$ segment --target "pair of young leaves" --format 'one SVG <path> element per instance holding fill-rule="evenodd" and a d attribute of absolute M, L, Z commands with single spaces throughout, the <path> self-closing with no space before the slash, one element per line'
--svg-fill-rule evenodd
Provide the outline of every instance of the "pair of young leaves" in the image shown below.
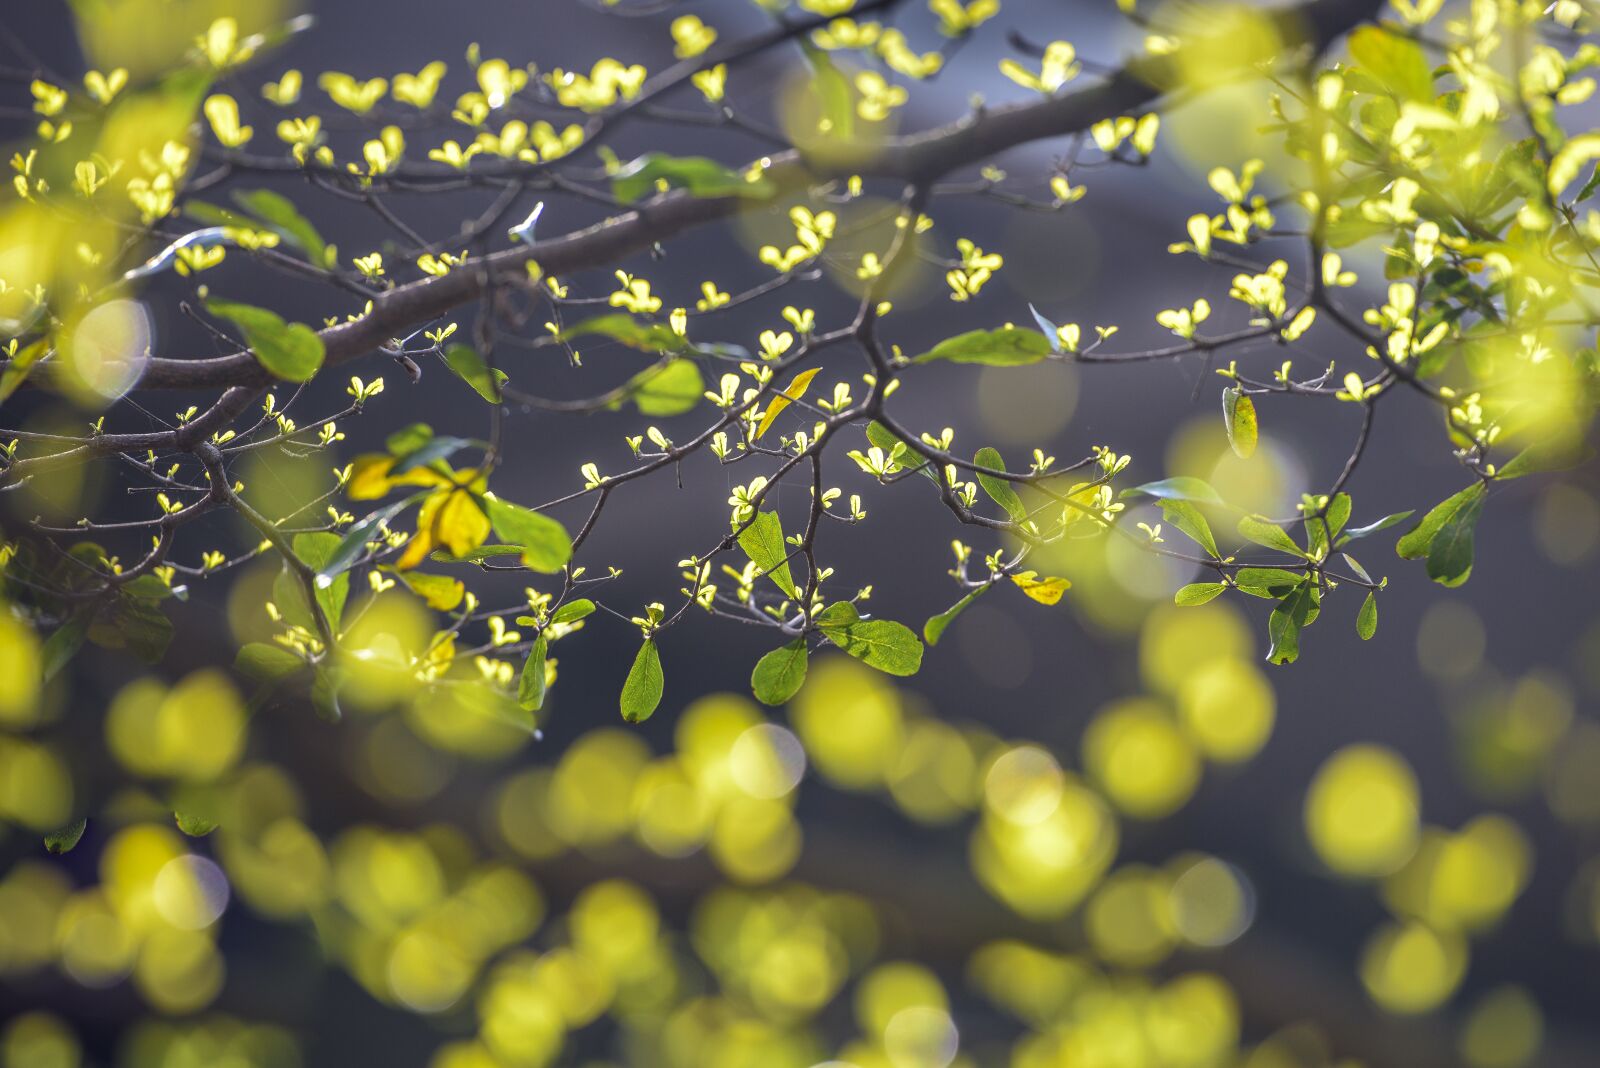
<path fill-rule="evenodd" d="M 823 637 L 846 653 L 880 671 L 899 676 L 913 675 L 920 667 L 924 646 L 910 629 L 893 620 L 863 619 L 853 603 L 844 601 L 832 603 L 812 617 L 811 624 Z M 789 598 L 798 602 L 803 594 L 794 581 L 788 563 L 789 553 L 777 513 L 758 511 L 738 534 L 739 545 L 763 573 Z M 808 637 L 803 634 L 759 659 L 750 681 L 756 698 L 773 706 L 788 701 L 804 682 L 808 665 Z"/>

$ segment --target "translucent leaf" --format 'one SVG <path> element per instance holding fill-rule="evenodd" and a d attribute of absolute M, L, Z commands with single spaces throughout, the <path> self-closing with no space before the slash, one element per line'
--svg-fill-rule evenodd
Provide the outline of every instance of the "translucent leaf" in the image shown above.
<path fill-rule="evenodd" d="M 279 379 L 298 382 L 308 381 L 315 376 L 322 364 L 326 351 L 322 339 L 314 330 L 302 323 L 288 324 L 274 312 L 246 304 L 213 298 L 204 302 L 208 311 L 234 323 L 244 335 L 246 344 L 263 367 Z"/>
<path fill-rule="evenodd" d="M 671 188 L 684 189 L 694 197 L 705 198 L 727 196 L 762 198 L 772 196 L 776 187 L 763 177 L 751 182 L 742 174 L 706 157 L 676 157 L 653 151 L 639 157 L 612 174 L 613 192 L 617 200 L 623 203 L 631 203 L 655 192 L 660 182 Z"/>
<path fill-rule="evenodd" d="M 751 679 L 752 690 L 757 699 L 770 706 L 784 705 L 799 690 L 805 679 L 808 665 L 808 653 L 806 641 L 802 636 L 764 655 L 756 664 Z"/>
<path fill-rule="evenodd" d="M 1226 433 L 1231 447 L 1237 456 L 1246 459 L 1253 455 L 1258 443 L 1258 429 L 1256 413 L 1252 398 L 1246 395 L 1237 386 L 1223 389 L 1222 400 Z"/>
<path fill-rule="evenodd" d="M 1009 480 L 978 472 L 976 478 L 981 488 L 994 502 L 1003 508 L 1015 523 L 1027 522 L 1028 511 Z M 984 447 L 975 454 L 973 462 L 979 466 L 997 470 L 1006 470 L 1005 463 L 1000 453 L 992 447 Z"/>
<path fill-rule="evenodd" d="M 1037 363 L 1052 354 L 1054 347 L 1052 341 L 1036 330 L 1012 326 L 994 330 L 975 330 L 942 341 L 912 361 L 919 363 L 940 360 L 996 366 L 1017 366 Z"/>
<path fill-rule="evenodd" d="M 658 648 L 653 640 L 646 639 L 642 644 L 624 683 L 620 698 L 620 709 L 624 720 L 630 723 L 639 723 L 649 718 L 658 706 L 664 691 L 664 677 Z"/>
<path fill-rule="evenodd" d="M 749 558 L 790 598 L 798 598 L 799 592 L 793 580 L 787 560 L 789 552 L 785 542 L 779 517 L 774 512 L 758 512 L 751 523 L 738 535 L 738 542 Z"/>

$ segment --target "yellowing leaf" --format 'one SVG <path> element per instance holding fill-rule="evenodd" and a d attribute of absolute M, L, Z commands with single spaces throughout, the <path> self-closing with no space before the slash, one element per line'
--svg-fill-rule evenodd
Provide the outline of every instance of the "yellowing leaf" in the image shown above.
<path fill-rule="evenodd" d="M 803 397 L 812 381 L 820 371 L 820 368 L 812 368 L 798 373 L 781 394 L 773 397 L 756 430 L 754 437 L 757 441 L 765 434 L 777 417 L 793 401 Z"/>
<path fill-rule="evenodd" d="M 489 520 L 468 490 L 456 489 L 432 495 L 423 505 L 418 518 L 418 531 L 395 566 L 400 570 L 408 570 L 418 565 L 435 547 L 442 547 L 455 556 L 462 556 L 482 545 L 489 535 L 491 527 Z"/>
<path fill-rule="evenodd" d="M 1011 575 L 1012 582 L 1032 599 L 1042 604 L 1053 605 L 1058 604 L 1064 593 L 1071 585 L 1069 580 L 1059 577 L 1038 577 L 1037 572 L 1031 570 Z"/>
<path fill-rule="evenodd" d="M 1235 386 L 1224 390 L 1222 400 L 1227 436 L 1234 453 L 1242 459 L 1249 459 L 1253 454 L 1258 444 L 1258 427 L 1256 411 L 1252 399 Z"/>

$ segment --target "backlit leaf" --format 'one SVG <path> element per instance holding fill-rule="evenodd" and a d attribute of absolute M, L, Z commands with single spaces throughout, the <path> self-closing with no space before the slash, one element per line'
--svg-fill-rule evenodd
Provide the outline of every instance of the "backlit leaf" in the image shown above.
<path fill-rule="evenodd" d="M 233 322 L 244 335 L 245 342 L 260 364 L 277 378 L 298 382 L 309 381 L 321 368 L 325 354 L 324 341 L 314 330 L 302 323 L 287 323 L 274 312 L 246 304 L 213 298 L 206 301 L 205 306 L 212 313 Z"/>
<path fill-rule="evenodd" d="M 784 705 L 799 690 L 805 679 L 808 665 L 808 651 L 806 641 L 803 636 L 767 653 L 756 663 L 751 679 L 752 690 L 757 699 L 770 706 Z"/>
<path fill-rule="evenodd" d="M 820 368 L 811 368 L 798 373 L 782 392 L 772 397 L 753 436 L 757 441 L 766 433 L 779 414 L 789 406 L 791 401 L 801 399 L 807 390 L 811 381 L 820 372 Z"/>
<path fill-rule="evenodd" d="M 975 330 L 946 339 L 914 359 L 918 363 L 941 360 L 959 363 L 971 363 L 992 366 L 1018 366 L 1036 363 L 1051 355 L 1054 350 L 1053 343 L 1037 330 L 1011 326 L 993 330 Z"/>
<path fill-rule="evenodd" d="M 1222 403 L 1225 420 L 1225 428 L 1230 445 L 1237 456 L 1247 459 L 1256 451 L 1258 439 L 1258 428 L 1255 407 L 1252 399 L 1236 386 L 1222 390 Z"/>
<path fill-rule="evenodd" d="M 1028 511 L 1009 480 L 978 472 L 975 478 L 987 496 L 1005 510 L 1013 522 L 1022 523 L 1027 521 Z M 997 470 L 1006 470 L 1005 463 L 1000 453 L 992 447 L 984 447 L 975 454 L 973 462 L 979 466 Z"/>
<path fill-rule="evenodd" d="M 787 559 L 789 554 L 778 515 L 773 512 L 758 512 L 752 521 L 738 536 L 738 543 L 752 561 L 790 598 L 798 598 L 799 592 L 792 578 Z"/>
<path fill-rule="evenodd" d="M 495 497 L 486 496 L 483 500 L 491 524 L 497 537 L 503 541 L 521 548 L 521 561 L 527 568 L 544 573 L 558 573 L 572 558 L 572 543 L 565 526 L 552 517 Z"/>
<path fill-rule="evenodd" d="M 647 720 L 659 705 L 664 689 L 664 677 L 658 648 L 654 640 L 647 639 L 642 644 L 627 676 L 620 697 L 620 709 L 624 720 L 630 723 L 638 723 Z"/>

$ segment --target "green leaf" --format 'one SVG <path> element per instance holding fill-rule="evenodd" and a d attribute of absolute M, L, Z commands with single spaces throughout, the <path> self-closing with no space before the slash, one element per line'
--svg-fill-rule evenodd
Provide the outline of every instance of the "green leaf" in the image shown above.
<path fill-rule="evenodd" d="M 1217 582 L 1205 582 L 1188 584 L 1178 590 L 1174 597 L 1174 603 L 1180 606 L 1197 606 L 1207 603 L 1225 591 L 1227 587 L 1225 583 Z"/>
<path fill-rule="evenodd" d="M 968 593 L 947 610 L 928 619 L 923 627 L 923 635 L 927 645 L 936 646 L 950 623 L 979 596 L 991 588 L 991 585 L 984 585 Z"/>
<path fill-rule="evenodd" d="M 308 665 L 303 659 L 284 647 L 262 642 L 250 642 L 241 647 L 235 657 L 234 666 L 236 671 L 256 681 L 270 683 L 279 681 L 298 672 Z"/>
<path fill-rule="evenodd" d="M 664 690 L 664 677 L 658 649 L 654 640 L 648 639 L 643 642 L 626 679 L 620 697 L 620 708 L 624 720 L 630 723 L 642 722 L 651 716 L 659 704 Z"/>
<path fill-rule="evenodd" d="M 1020 524 L 1027 521 L 1028 511 L 1010 481 L 978 472 L 975 477 L 984 492 L 1007 512 L 1013 521 Z M 992 447 L 983 447 L 974 456 L 974 464 L 996 470 L 1006 470 L 1004 461 L 1000 453 Z"/>
<path fill-rule="evenodd" d="M 276 377 L 287 381 L 304 382 L 314 377 L 322 365 L 325 354 L 324 342 L 314 330 L 302 323 L 288 324 L 274 312 L 246 304 L 213 298 L 204 302 L 207 310 L 234 323 L 244 335 L 246 343 L 262 366 Z"/>
<path fill-rule="evenodd" d="M 996 366 L 1018 366 L 1037 363 L 1053 353 L 1053 343 L 1037 330 L 1011 326 L 993 330 L 975 330 L 946 339 L 911 361 L 918 363 L 940 360 Z"/>
<path fill-rule="evenodd" d="M 271 190 L 234 191 L 232 198 L 237 204 L 265 224 L 265 228 L 279 235 L 283 240 L 305 252 L 310 262 L 319 267 L 332 267 L 327 244 L 315 227 L 304 218 L 289 199 Z"/>
<path fill-rule="evenodd" d="M 447 366 L 485 400 L 490 403 L 499 403 L 502 398 L 502 386 L 508 379 L 508 374 L 496 367 L 492 371 L 478 352 L 470 346 L 458 343 L 448 346 L 443 355 Z"/>
<path fill-rule="evenodd" d="M 329 579 L 348 570 L 365 552 L 367 543 L 375 539 L 379 526 L 393 521 L 402 511 L 426 498 L 432 490 L 424 490 L 371 513 L 348 528 L 336 547 L 326 558 L 318 571 L 318 580 Z"/>
<path fill-rule="evenodd" d="M 432 428 L 427 424 L 418 421 L 388 435 L 385 440 L 385 450 L 399 461 L 426 445 L 435 436 Z"/>
<path fill-rule="evenodd" d="M 13 357 L 7 361 L 0 373 L 0 403 L 4 402 L 25 382 L 34 366 L 51 351 L 48 339 L 41 338 L 22 349 Z"/>
<path fill-rule="evenodd" d="M 561 605 L 553 612 L 550 618 L 551 624 L 564 624 L 578 621 L 593 613 L 597 607 L 593 601 L 585 598 L 579 598 Z"/>
<path fill-rule="evenodd" d="M 828 124 L 828 136 L 846 141 L 852 140 L 855 132 L 855 92 L 849 79 L 832 61 L 827 52 L 804 38 L 799 38 L 800 44 L 805 60 L 812 70 L 809 85 L 818 97 L 821 120 Z"/>
<path fill-rule="evenodd" d="M 1267 598 L 1280 598 L 1290 589 L 1303 582 L 1305 577 L 1303 573 L 1277 568 L 1240 568 L 1233 578 L 1236 585 L 1242 592 L 1255 596 Z"/>
<path fill-rule="evenodd" d="M 129 598 L 117 598 L 109 613 L 102 611 L 91 620 L 88 639 L 104 648 L 127 649 L 147 664 L 154 665 L 163 660 L 174 633 L 173 626 L 156 603 Z"/>
<path fill-rule="evenodd" d="M 1219 505 L 1224 503 L 1217 491 L 1203 479 L 1191 476 L 1174 476 L 1169 478 L 1128 488 L 1121 492 L 1122 497 L 1140 494 L 1164 500 L 1185 500 L 1199 503 Z"/>
<path fill-rule="evenodd" d="M 430 554 L 429 560 L 441 563 L 456 563 L 481 564 L 487 560 L 511 556 L 521 556 L 522 548 L 516 545 L 483 545 L 459 556 L 454 555 L 443 549 L 437 550 Z"/>
<path fill-rule="evenodd" d="M 1420 46 L 1414 41 L 1374 25 L 1362 25 L 1348 36 L 1347 47 L 1351 56 L 1362 68 L 1402 101 L 1433 101 L 1432 71 Z"/>
<path fill-rule="evenodd" d="M 580 322 L 564 329 L 560 337 L 565 340 L 596 334 L 610 338 L 630 347 L 650 352 L 679 352 L 688 348 L 687 339 L 662 323 L 640 323 L 627 313 L 617 312 L 603 315 Z"/>
<path fill-rule="evenodd" d="M 80 841 L 86 829 L 86 818 L 80 818 L 74 822 L 44 836 L 43 843 L 48 853 L 59 855 L 71 851 Z"/>
<path fill-rule="evenodd" d="M 1184 533 L 1203 548 L 1215 559 L 1221 559 L 1209 524 L 1202 513 L 1192 504 L 1185 500 L 1162 499 L 1159 503 L 1166 521 Z"/>
<path fill-rule="evenodd" d="M 1352 540 L 1360 539 L 1393 527 L 1403 522 L 1415 513 L 1410 510 L 1388 515 L 1371 524 L 1358 528 L 1347 529 L 1338 540 L 1337 544 L 1341 546 Z"/>
<path fill-rule="evenodd" d="M 788 551 L 778 515 L 772 512 L 758 512 L 751 523 L 739 533 L 737 541 L 749 558 L 790 598 L 798 599 L 799 592 L 792 578 L 787 561 Z"/>
<path fill-rule="evenodd" d="M 876 669 L 892 675 L 907 676 L 915 674 L 919 669 L 923 651 L 923 644 L 909 628 L 891 620 L 862 620 L 853 605 L 848 602 L 836 602 L 817 615 L 815 622 L 826 638 L 845 652 Z"/>
<path fill-rule="evenodd" d="M 782 705 L 794 696 L 805 680 L 808 664 L 808 651 L 805 638 L 801 637 L 765 654 L 756 664 L 751 677 L 752 690 L 757 699 L 770 706 Z"/>
<path fill-rule="evenodd" d="M 1336 537 L 1347 523 L 1352 511 L 1352 501 L 1348 493 L 1341 492 L 1334 495 L 1328 505 L 1325 520 L 1330 534 Z"/>
<path fill-rule="evenodd" d="M 219 825 L 217 821 L 205 815 L 179 810 L 174 812 L 175 823 L 182 833 L 190 837 L 204 837 L 215 831 Z"/>
<path fill-rule="evenodd" d="M 1347 553 L 1340 553 L 1341 556 L 1349 567 L 1354 571 L 1359 578 L 1366 582 L 1373 582 L 1372 577 L 1362 565 L 1352 556 Z"/>
<path fill-rule="evenodd" d="M 546 683 L 547 637 L 542 631 L 536 638 L 520 675 L 518 694 L 518 704 L 526 711 L 539 711 L 542 707 L 546 693 Z"/>
<path fill-rule="evenodd" d="M 1476 483 L 1451 496 L 1429 511 L 1417 525 L 1403 535 L 1396 543 L 1396 552 L 1402 559 L 1418 559 L 1428 555 L 1433 541 L 1443 527 L 1459 512 L 1471 506 L 1474 501 L 1481 502 L 1486 491 L 1483 483 Z M 1357 536 L 1357 532 L 1351 531 L 1349 536 Z"/>
<path fill-rule="evenodd" d="M 521 562 L 532 570 L 544 573 L 557 573 L 570 561 L 573 549 L 570 537 L 564 526 L 554 518 L 495 497 L 485 496 L 482 501 L 496 535 L 503 541 L 521 547 Z"/>
<path fill-rule="evenodd" d="M 338 698 L 338 692 L 346 680 L 342 669 L 318 666 L 314 675 L 310 694 L 313 707 L 319 716 L 329 722 L 339 722 L 342 717 L 342 710 Z"/>
<path fill-rule="evenodd" d="M 1465 505 L 1455 510 L 1444 520 L 1430 544 L 1427 552 L 1426 571 L 1431 579 L 1448 587 L 1455 587 L 1464 583 L 1470 576 L 1474 561 L 1475 528 L 1482 511 L 1485 495 L 1481 492 L 1471 498 Z"/>
<path fill-rule="evenodd" d="M 660 182 L 669 187 L 683 189 L 696 198 L 731 196 L 759 199 L 769 197 L 776 191 L 773 183 L 765 178 L 749 181 L 741 174 L 712 159 L 704 157 L 676 157 L 652 151 L 639 157 L 612 174 L 613 192 L 617 200 L 623 203 L 630 203 L 655 193 Z"/>
<path fill-rule="evenodd" d="M 47 682 L 56 676 L 71 660 L 83 644 L 88 634 L 94 610 L 90 608 L 80 610 L 63 622 L 44 642 L 42 650 L 42 679 Z"/>
<path fill-rule="evenodd" d="M 925 462 L 923 456 L 915 451 L 901 438 L 877 421 L 871 421 L 866 428 L 866 435 L 870 444 L 883 450 L 886 456 L 892 456 L 897 446 L 901 451 L 896 461 L 903 467 L 917 469 L 937 485 L 941 483 L 933 465 Z"/>
<path fill-rule="evenodd" d="M 1271 645 L 1267 658 L 1271 663 L 1279 665 L 1293 663 L 1299 658 L 1299 634 L 1311 617 L 1314 600 L 1312 581 L 1308 577 L 1282 600 L 1270 615 L 1268 628 Z"/>
<path fill-rule="evenodd" d="M 447 459 L 462 449 L 482 445 L 477 441 L 450 436 L 441 436 L 430 438 L 397 458 L 397 462 L 387 472 L 387 477 L 392 479 L 416 469 L 434 464 L 437 461 Z"/>
<path fill-rule="evenodd" d="M 1357 633 L 1362 640 L 1369 640 L 1375 635 L 1378 623 L 1378 609 L 1375 594 L 1369 590 L 1358 615 L 1357 622 Z"/>
<path fill-rule="evenodd" d="M 1268 548 L 1306 558 L 1308 553 L 1296 543 L 1283 528 L 1257 516 L 1244 516 L 1238 523 L 1238 533 L 1248 540 Z"/>
<path fill-rule="evenodd" d="M 693 409 L 700 401 L 705 390 L 703 377 L 697 364 L 687 359 L 674 359 L 660 366 L 649 368 L 630 379 L 624 388 L 628 399 L 632 400 L 642 415 L 664 417 L 683 414 Z"/>
<path fill-rule="evenodd" d="M 1241 458 L 1248 459 L 1256 449 L 1258 441 L 1258 423 L 1253 401 L 1238 386 L 1223 389 L 1222 398 L 1226 434 L 1234 453 Z"/>
<path fill-rule="evenodd" d="M 1536 473 L 1566 470 L 1576 466 L 1592 456 L 1592 450 L 1563 441 L 1538 442 L 1527 447 L 1496 470 L 1495 478 L 1500 480 L 1513 479 Z"/>
<path fill-rule="evenodd" d="M 330 628 L 337 634 L 349 588 L 349 572 L 333 573 L 327 570 L 344 542 L 338 535 L 326 532 L 307 532 L 294 535 L 291 545 L 293 553 L 315 573 L 316 601 Z M 300 580 L 286 564 L 274 584 L 273 598 L 286 619 L 316 634 L 318 629 L 307 605 Z"/>

